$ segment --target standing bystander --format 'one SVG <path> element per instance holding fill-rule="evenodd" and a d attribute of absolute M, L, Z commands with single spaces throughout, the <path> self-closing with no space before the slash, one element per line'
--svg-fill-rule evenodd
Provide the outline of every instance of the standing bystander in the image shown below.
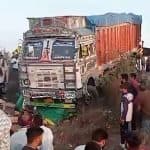
<path fill-rule="evenodd" d="M 142 119 L 141 123 L 142 121 L 141 126 L 141 131 L 144 136 L 145 140 L 145 142 L 149 142 L 150 134 L 150 102 L 149 98 L 150 94 L 150 91 L 148 90 L 143 86 L 144 87 L 140 87 L 140 90 L 138 95 L 136 99 L 136 105 L 138 109 L 141 114 L 141 121 Z"/>
<path fill-rule="evenodd" d="M 3 93 L 3 89 L 5 85 L 4 80 L 4 76 L 2 68 L 0 68 L 0 97 L 2 97 Z"/>
<path fill-rule="evenodd" d="M 22 150 L 38 150 L 38 148 L 42 143 L 42 141 L 43 129 L 42 129 L 39 127 L 32 127 L 28 129 L 27 130 L 26 134 L 27 138 L 27 145 L 25 146 L 24 147 Z"/>
<path fill-rule="evenodd" d="M 11 60 L 11 62 L 13 70 L 19 71 L 18 70 L 18 55 L 14 55 Z"/>
<path fill-rule="evenodd" d="M 128 74 L 127 73 L 123 73 L 122 75 L 121 73 L 121 84 L 128 83 Z"/>
<path fill-rule="evenodd" d="M 120 111 L 121 109 L 120 123 L 120 127 L 121 143 L 121 147 L 124 148 L 125 148 L 125 140 L 126 134 L 129 133 L 127 132 L 131 130 L 130 127 L 132 119 L 133 111 L 133 94 L 131 93 L 129 93 L 128 88 L 129 85 L 127 83 L 123 83 L 125 84 L 120 85 L 120 90 L 122 93 L 121 100 Z"/>
<path fill-rule="evenodd" d="M 43 125 L 43 121 L 41 116 L 40 115 L 36 115 L 34 116 L 32 122 L 33 120 L 32 124 L 29 124 L 33 127 L 41 127 L 43 130 L 42 145 L 41 143 L 40 150 L 53 150 L 53 135 L 51 130 Z M 27 126 L 25 127 L 25 126 L 11 136 L 11 150 L 19 150 L 23 148 L 27 143 L 27 137 L 25 135 L 28 128 L 27 127 L 29 127 L 28 120 L 30 120 L 30 118 L 29 117 L 25 117 L 23 123 L 24 121 L 23 125 L 25 125 L 25 122 Z"/>
<path fill-rule="evenodd" d="M 142 55 L 141 62 L 142 71 L 145 71 L 146 65 L 146 58 L 143 56 Z"/>
<path fill-rule="evenodd" d="M 150 150 L 148 146 L 142 144 L 142 140 L 138 134 L 136 133 L 131 132 L 127 134 L 126 140 L 126 144 L 127 150 Z"/>
<path fill-rule="evenodd" d="M 26 135 L 25 134 L 27 130 L 27 128 L 31 127 L 33 117 L 32 119 L 32 117 L 31 113 L 26 109 L 24 110 L 23 111 L 18 118 L 18 124 L 20 125 L 21 129 L 20 129 L 16 132 L 11 135 L 10 142 L 11 143 L 10 146 L 10 150 L 21 150 L 23 147 L 24 146 L 26 145 L 27 141 Z"/>
<path fill-rule="evenodd" d="M 1 89 L 2 93 L 5 92 L 6 92 L 6 83 L 8 83 L 9 70 L 8 72 L 9 68 L 8 70 L 8 65 L 6 60 L 3 55 L 1 51 L 0 53 L 0 67 L 1 71 L 0 71 L 1 85 Z"/>
<path fill-rule="evenodd" d="M 104 150 L 102 149 L 106 146 L 106 142 L 108 138 L 108 133 L 103 129 L 99 128 L 95 130 L 94 130 L 92 134 L 92 138 L 90 142 L 89 142 L 85 145 L 81 145 L 76 147 L 75 150 Z"/>
<path fill-rule="evenodd" d="M 130 76 L 130 91 L 133 95 L 134 96 L 133 103 L 133 111 L 132 126 L 132 130 L 136 130 L 136 125 L 137 127 L 136 123 L 137 125 L 136 121 L 137 123 L 137 109 L 135 108 L 137 108 L 135 104 L 136 98 L 138 94 L 140 84 L 137 79 L 137 77 L 135 73 L 131 73 Z"/>
<path fill-rule="evenodd" d="M 149 56 L 146 62 L 146 72 L 149 72 L 150 70 L 150 58 Z"/>
<path fill-rule="evenodd" d="M 50 128 L 47 128 L 47 127 L 43 125 L 43 120 L 41 116 L 42 115 L 35 115 L 33 119 L 33 123 L 32 126 L 35 127 L 41 127 L 43 129 L 43 133 L 42 144 L 40 148 L 40 150 L 53 150 L 54 149 L 53 146 L 53 134 Z"/>

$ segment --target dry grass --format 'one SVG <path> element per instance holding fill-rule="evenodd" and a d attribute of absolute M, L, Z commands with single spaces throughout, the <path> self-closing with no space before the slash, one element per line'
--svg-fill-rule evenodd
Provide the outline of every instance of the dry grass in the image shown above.
<path fill-rule="evenodd" d="M 73 149 L 75 146 L 83 144 L 90 140 L 91 134 L 94 129 L 99 128 L 103 128 L 107 129 L 110 135 L 110 140 L 109 140 L 115 147 L 120 144 L 119 143 L 119 133 L 119 126 L 118 118 L 120 117 L 115 115 L 119 113 L 119 96 L 118 92 L 119 80 L 115 79 L 116 80 L 113 80 L 112 84 L 107 87 L 107 89 L 105 89 L 107 93 L 107 97 L 99 102 L 99 103 L 95 105 L 89 106 L 82 105 L 80 109 L 80 114 L 76 117 L 69 121 L 70 120 L 65 121 L 60 125 L 54 129 L 55 137 L 55 145 L 56 145 L 55 149 L 58 150 L 62 150 Z"/>
<path fill-rule="evenodd" d="M 118 121 L 119 116 L 120 94 L 119 89 L 120 83 L 119 79 L 115 78 L 113 78 L 109 84 L 105 85 L 104 90 L 105 98 L 99 102 L 100 103 L 95 105 L 89 106 L 80 106 L 80 114 L 76 117 L 71 120 L 64 121 L 62 124 L 55 128 L 54 129 L 54 133 L 55 137 L 54 142 L 55 140 L 55 149 L 58 150 L 65 150 L 74 149 L 75 146 L 83 144 L 90 140 L 91 134 L 93 130 L 100 127 L 104 128 L 108 131 L 109 135 L 109 140 L 108 145 L 106 149 L 113 150 L 118 150 L 120 149 L 119 145 L 120 141 L 119 130 L 119 119 Z M 118 75 L 119 73 L 126 72 L 130 73 L 134 70 L 129 61 L 123 61 L 119 67 L 121 67 L 117 70 L 120 72 L 114 73 Z"/>
<path fill-rule="evenodd" d="M 111 122 L 112 124 L 113 118 L 112 120 L 110 119 L 112 114 L 113 113 L 108 111 L 101 109 L 103 108 L 97 108 L 93 109 L 89 108 L 89 110 L 87 110 L 76 118 L 75 118 L 70 121 L 66 121 L 60 126 L 55 129 L 55 140 L 56 150 L 62 150 L 64 146 L 64 149 L 72 149 L 76 146 L 81 144 L 85 144 L 86 142 L 90 140 L 92 131 L 97 128 L 104 128 L 108 130 L 113 128 Z"/>

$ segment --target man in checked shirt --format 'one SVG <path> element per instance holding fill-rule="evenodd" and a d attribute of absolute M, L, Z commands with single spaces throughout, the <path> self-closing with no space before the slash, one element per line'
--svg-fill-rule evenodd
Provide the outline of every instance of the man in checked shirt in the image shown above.
<path fill-rule="evenodd" d="M 0 109 L 0 150 L 10 150 L 10 134 L 11 124 L 12 126 L 10 118 Z"/>

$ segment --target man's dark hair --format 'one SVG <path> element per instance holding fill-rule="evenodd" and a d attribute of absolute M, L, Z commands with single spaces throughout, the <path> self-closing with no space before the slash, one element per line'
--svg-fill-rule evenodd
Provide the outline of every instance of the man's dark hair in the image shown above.
<path fill-rule="evenodd" d="M 106 139 L 108 139 L 108 134 L 104 129 L 98 128 L 100 129 L 96 129 L 93 133 L 92 136 L 92 140 L 100 142 L 99 141 Z"/>
<path fill-rule="evenodd" d="M 28 143 L 32 143 L 35 139 L 37 137 L 42 135 L 43 133 L 43 129 L 39 127 L 30 127 L 32 128 L 28 128 L 26 134 Z"/>
<path fill-rule="evenodd" d="M 38 115 L 34 115 L 33 120 L 32 126 L 35 127 L 39 127 L 43 125 L 43 120 L 41 115 L 37 114 Z"/>
<path fill-rule="evenodd" d="M 130 77 L 136 79 L 137 76 L 136 73 L 130 73 Z"/>
<path fill-rule="evenodd" d="M 101 150 L 100 144 L 99 146 L 96 142 L 88 142 L 86 145 L 84 150 Z"/>
<path fill-rule="evenodd" d="M 141 142 L 141 141 L 139 137 L 136 133 L 131 133 L 133 132 L 129 133 L 126 135 L 126 142 L 129 146 L 131 148 L 138 148 L 140 146 Z"/>
<path fill-rule="evenodd" d="M 120 85 L 120 89 L 125 89 L 129 90 L 129 83 L 125 82 L 127 83 L 124 83 Z"/>
<path fill-rule="evenodd" d="M 123 73 L 122 75 L 121 73 L 121 78 L 124 79 L 127 83 L 128 79 L 128 74 L 127 73 Z"/>

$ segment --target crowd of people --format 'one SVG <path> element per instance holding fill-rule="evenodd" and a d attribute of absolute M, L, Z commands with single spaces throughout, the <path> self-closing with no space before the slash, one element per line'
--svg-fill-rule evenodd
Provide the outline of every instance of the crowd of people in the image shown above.
<path fill-rule="evenodd" d="M 136 122 L 135 115 L 136 117 L 135 106 L 135 100 L 138 94 L 138 90 L 139 84 L 136 79 L 136 74 L 132 73 L 131 75 L 130 73 L 130 82 L 128 79 L 128 74 L 122 74 L 121 77 L 121 84 L 120 86 L 121 96 L 120 115 L 120 126 L 121 144 L 122 148 L 125 148 L 125 143 L 126 133 L 130 132 L 128 131 L 136 130 Z"/>
<path fill-rule="evenodd" d="M 76 147 L 75 150 L 104 150 L 105 146 L 107 150 L 107 148 L 108 134 L 106 130 L 99 128 L 95 130 L 94 130 L 92 134 L 91 141 L 87 142 L 85 145 L 81 145 Z M 139 135 L 138 133 L 132 132 L 131 131 L 127 133 L 125 139 L 124 144 L 125 142 L 125 148 L 122 149 L 129 150 L 149 150 L 149 148 L 143 144 L 142 143 L 142 139 Z"/>
<path fill-rule="evenodd" d="M 20 115 L 18 119 L 18 123 L 20 126 L 20 128 L 15 132 L 13 132 L 12 127 L 11 129 L 12 125 L 10 118 L 1 110 L 0 111 L 0 150 L 43 150 L 53 150 L 53 134 L 50 128 L 46 127 L 43 123 L 43 120 L 41 116 L 37 114 L 34 114 L 25 109 Z"/>
<path fill-rule="evenodd" d="M 120 118 L 120 129 L 121 143 L 121 147 L 124 148 L 125 148 L 125 141 L 127 136 L 129 132 L 140 130 L 141 132 L 145 132 L 146 131 L 149 136 L 150 134 L 149 130 L 150 126 L 149 122 L 150 120 L 149 114 L 148 110 L 145 114 L 145 109 L 143 106 L 145 98 L 145 96 L 143 97 L 141 97 L 141 93 L 147 89 L 138 81 L 137 76 L 135 73 L 131 73 L 129 77 L 128 74 L 122 74 L 121 77 L 121 83 L 120 87 L 121 95 L 121 102 L 120 109 L 121 113 Z M 148 124 L 145 124 L 145 121 L 148 122 Z M 144 116 L 146 116 L 149 118 L 144 118 Z"/>
<path fill-rule="evenodd" d="M 146 89 L 144 85 L 139 82 L 136 74 L 132 73 L 129 75 L 126 73 L 122 74 L 121 73 L 120 84 L 120 92 L 121 96 L 120 103 L 120 147 L 121 149 L 132 150 L 149 150 L 150 148 L 143 146 L 144 142 L 144 138 L 143 138 L 141 133 L 146 132 L 147 135 L 150 135 L 150 115 L 148 110 L 150 110 L 148 104 L 150 103 L 146 103 L 145 95 Z M 91 141 L 84 145 L 81 145 L 75 148 L 75 150 L 102 150 L 105 146 L 107 142 L 105 141 L 108 139 L 108 135 L 106 131 L 102 129 L 98 129 L 93 132 Z M 147 102 L 149 101 L 148 99 Z"/>
<path fill-rule="evenodd" d="M 0 110 L 0 147 L 1 150 L 53 150 L 54 148 L 53 144 L 54 140 L 53 134 L 51 129 L 45 126 L 43 122 L 43 118 L 38 114 L 33 114 L 30 110 L 26 109 L 24 109 L 22 113 L 20 115 L 18 119 L 18 123 L 21 127 L 15 132 L 12 131 L 10 135 L 11 127 L 11 123 L 10 119 L 4 112 Z M 122 109 L 121 112 L 120 126 L 121 140 L 121 148 L 125 150 L 150 150 L 150 148 L 145 146 L 143 143 L 143 140 L 138 132 L 134 132 L 132 131 L 136 129 L 134 125 L 132 129 L 131 123 L 132 121 L 131 113 L 129 116 L 128 114 L 133 112 L 131 107 L 132 107 L 132 102 L 130 102 L 126 104 L 122 104 L 124 105 L 123 111 Z M 78 146 L 73 150 L 102 150 L 107 149 L 107 145 L 109 138 L 109 136 L 107 130 L 100 128 L 98 128 L 92 131 L 91 140 L 86 143 L 83 145 Z M 121 91 L 123 91 L 122 100 L 127 101 L 125 100 L 129 99 L 129 101 L 133 101 L 133 96 L 130 95 L 128 91 L 126 84 L 122 84 L 121 87 Z M 125 111 L 124 108 L 126 109 L 125 105 L 129 105 Z M 125 102 L 120 102 L 123 103 Z"/>
<path fill-rule="evenodd" d="M 142 59 L 139 59 L 136 66 L 137 68 L 137 70 L 142 71 L 150 72 L 150 57 L 144 56 L 142 57 L 140 58 Z"/>
<path fill-rule="evenodd" d="M 144 139 L 141 133 L 145 133 L 144 132 L 148 135 L 150 135 L 150 120 L 148 112 L 149 109 L 149 105 L 148 100 L 145 99 L 146 95 L 145 94 L 146 90 L 145 86 L 138 81 L 137 76 L 134 72 L 129 75 L 126 73 L 122 74 L 121 73 L 120 86 L 120 91 L 121 95 L 120 104 L 120 147 L 121 149 L 132 150 L 149 150 L 150 148 L 143 145 L 145 145 L 146 144 Z M 98 129 L 93 132 L 92 136 L 91 141 L 84 145 L 81 145 L 75 148 L 75 150 L 102 150 L 107 144 L 108 135 L 106 131 L 102 129 Z M 145 139 L 147 140 L 149 140 L 150 139 Z"/>
<path fill-rule="evenodd" d="M 8 81 L 12 78 L 14 79 L 11 79 L 17 82 L 19 80 L 16 80 L 18 76 L 18 54 L 15 54 L 15 52 L 11 58 L 10 63 L 7 57 L 6 59 L 4 55 L 1 51 L 0 53 L 0 97 L 2 98 L 6 92 L 6 91 L 8 87 Z M 18 89 L 19 88 L 15 89 L 18 90 Z"/>
<path fill-rule="evenodd" d="M 126 72 L 125 74 L 121 74 L 120 85 L 120 91 L 121 95 L 120 102 L 120 148 L 128 150 L 150 150 L 148 147 L 143 146 L 143 140 L 137 132 L 138 131 L 144 132 L 148 135 L 150 135 L 150 112 L 148 111 L 150 106 L 149 101 L 145 94 L 147 94 L 147 90 L 144 85 L 139 82 L 135 73 L 131 73 L 129 76 Z M 42 116 L 38 114 L 34 114 L 30 109 L 24 109 L 18 118 L 18 123 L 20 128 L 15 132 L 11 130 L 11 126 L 12 126 L 10 118 L 0 109 L 0 150 L 54 150 L 53 141 L 53 135 L 52 130 L 44 125 Z M 103 150 L 107 146 L 108 134 L 106 130 L 99 128 L 94 130 L 91 137 L 91 141 L 89 141 L 83 145 L 77 146 L 74 150 Z M 2 93 L 2 89 L 4 81 L 8 82 L 8 67 L 3 58 L 3 54 L 0 54 L 0 94 Z M 13 70 L 15 74 L 18 72 L 18 60 L 17 56 L 13 56 L 11 62 Z M 148 71 L 149 66 L 148 59 L 146 64 L 142 63 L 142 69 Z"/>
<path fill-rule="evenodd" d="M 27 109 L 25 109 L 22 114 L 18 117 L 18 124 L 20 125 L 21 129 L 20 129 L 16 132 L 12 133 L 10 140 L 10 150 L 36 150 L 40 148 L 40 150 L 53 150 L 53 135 L 52 130 L 44 125 L 43 120 L 40 114 L 35 114 L 31 112 Z"/>

